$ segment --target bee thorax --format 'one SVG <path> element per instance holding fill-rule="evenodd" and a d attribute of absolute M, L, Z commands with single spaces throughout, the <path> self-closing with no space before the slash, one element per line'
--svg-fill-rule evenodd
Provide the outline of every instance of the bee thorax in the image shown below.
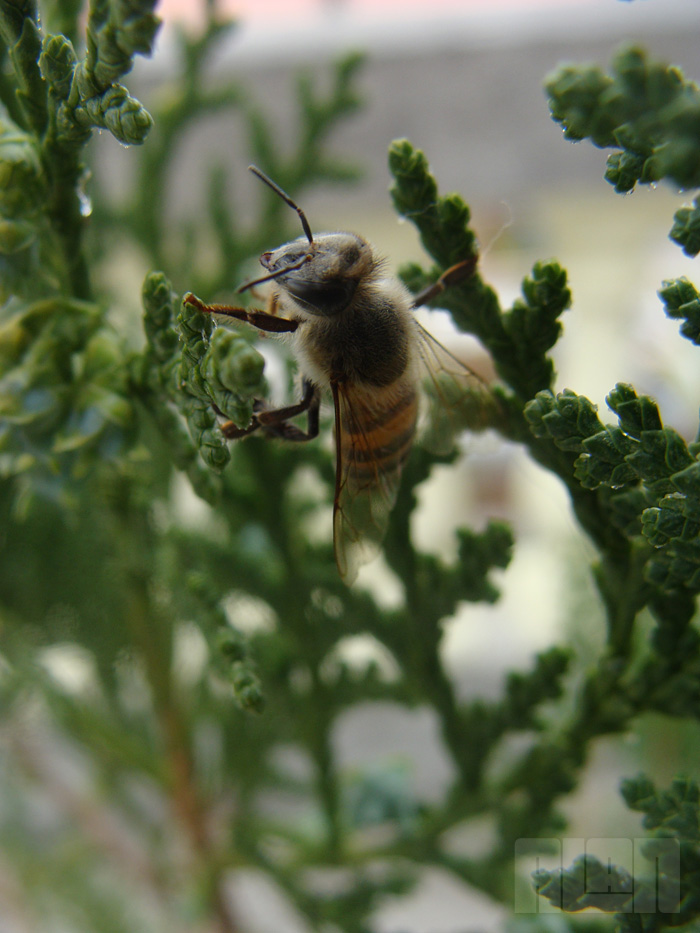
<path fill-rule="evenodd" d="M 370 389 L 384 388 L 409 375 L 413 368 L 413 320 L 402 288 L 397 292 L 394 283 L 377 283 L 372 288 L 358 289 L 357 297 L 346 311 L 332 318 L 307 318 L 294 336 L 295 351 L 302 371 L 318 385 L 327 387 L 331 382 L 340 382 Z"/>

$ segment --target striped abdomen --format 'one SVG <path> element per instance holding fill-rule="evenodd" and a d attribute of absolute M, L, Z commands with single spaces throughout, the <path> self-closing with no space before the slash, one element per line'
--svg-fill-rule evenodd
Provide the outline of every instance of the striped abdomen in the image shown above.
<path fill-rule="evenodd" d="M 379 390 L 359 398 L 347 393 L 340 414 L 340 457 L 349 485 L 354 488 L 363 488 L 373 483 L 391 484 L 392 474 L 399 473 L 410 451 L 415 433 L 418 407 L 417 392 L 412 384 L 406 383 L 397 390 L 396 384 L 386 391 Z"/>
<path fill-rule="evenodd" d="M 334 510 L 334 542 L 337 563 L 341 574 L 347 582 L 352 582 L 359 566 L 376 553 L 383 539 L 397 494 L 403 465 L 409 455 L 415 433 L 418 407 L 416 387 L 407 379 L 387 388 L 354 394 L 337 385 L 333 387 L 336 406 L 336 445 L 337 457 L 336 492 Z"/>

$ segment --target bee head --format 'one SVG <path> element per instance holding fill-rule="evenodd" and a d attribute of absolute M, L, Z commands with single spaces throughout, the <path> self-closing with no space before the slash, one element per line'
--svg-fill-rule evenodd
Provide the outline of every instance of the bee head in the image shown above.
<path fill-rule="evenodd" d="M 241 292 L 261 283 L 274 280 L 279 290 L 292 298 L 298 306 L 310 313 L 321 316 L 333 316 L 342 312 L 350 305 L 360 281 L 372 276 L 379 265 L 370 246 L 363 238 L 351 233 L 325 233 L 314 238 L 304 212 L 282 189 L 258 168 L 249 165 L 250 170 L 280 198 L 297 212 L 305 235 L 272 251 L 261 254 L 260 261 L 268 274 L 244 284 L 237 290 Z"/>
<path fill-rule="evenodd" d="M 359 282 L 371 275 L 377 266 L 371 247 L 362 237 L 351 233 L 328 233 L 317 235 L 310 243 L 302 237 L 273 251 L 261 254 L 260 261 L 266 270 L 273 275 L 279 289 L 290 296 L 299 306 L 310 313 L 322 316 L 333 316 L 342 312 L 350 305 Z"/>

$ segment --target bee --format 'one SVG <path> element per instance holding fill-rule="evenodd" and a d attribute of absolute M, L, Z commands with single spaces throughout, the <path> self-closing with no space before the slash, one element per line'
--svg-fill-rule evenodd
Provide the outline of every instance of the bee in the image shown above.
<path fill-rule="evenodd" d="M 448 354 L 414 318 L 414 308 L 434 298 L 446 287 L 470 277 L 476 268 L 476 255 L 450 268 L 432 285 L 415 297 L 397 278 L 386 276 L 382 260 L 368 241 L 355 233 L 336 232 L 313 235 L 305 214 L 285 192 L 254 165 L 250 170 L 298 213 L 303 232 L 301 237 L 259 256 L 266 274 L 241 286 L 239 293 L 267 282 L 271 285 L 266 311 L 206 303 L 189 292 L 183 300 L 203 312 L 244 321 L 264 332 L 289 335 L 302 378 L 302 398 L 297 404 L 275 409 L 257 401 L 251 423 L 243 428 L 228 421 L 220 426 L 227 439 L 241 438 L 259 430 L 268 435 L 292 441 L 308 441 L 319 434 L 319 411 L 322 395 L 330 395 L 333 401 L 336 471 L 333 517 L 334 552 L 339 573 L 347 584 L 354 582 L 360 565 L 375 556 L 382 543 L 397 495 L 401 475 L 415 438 L 418 419 L 421 375 L 426 366 L 435 369 L 438 348 Z M 306 412 L 306 431 L 290 421 Z M 475 375 L 452 357 L 452 363 L 466 375 Z"/>

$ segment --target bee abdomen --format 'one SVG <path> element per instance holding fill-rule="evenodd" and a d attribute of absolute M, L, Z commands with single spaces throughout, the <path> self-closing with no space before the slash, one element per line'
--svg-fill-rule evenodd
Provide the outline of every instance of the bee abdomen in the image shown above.
<path fill-rule="evenodd" d="M 360 484 L 377 481 L 379 477 L 400 470 L 410 451 L 415 434 L 418 405 L 417 394 L 414 386 L 406 386 L 401 394 L 392 393 L 389 397 L 353 406 L 352 416 L 348 415 L 343 423 L 343 455 L 353 462 L 353 475 Z"/>

